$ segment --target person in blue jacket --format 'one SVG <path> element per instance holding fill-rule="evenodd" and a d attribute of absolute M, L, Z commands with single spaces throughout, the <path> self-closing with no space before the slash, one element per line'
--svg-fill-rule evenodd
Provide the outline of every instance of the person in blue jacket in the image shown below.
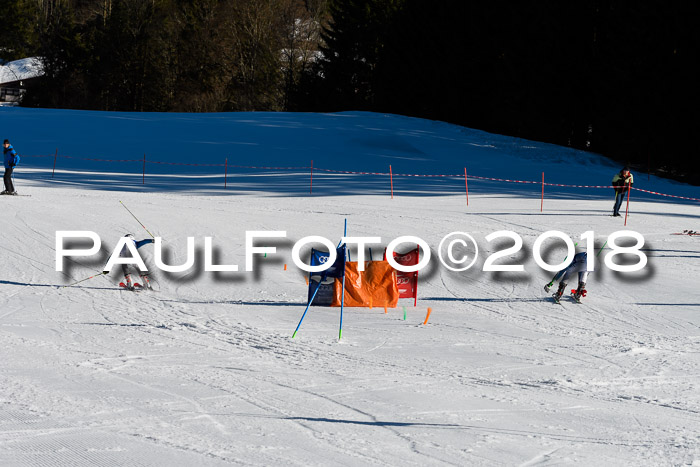
<path fill-rule="evenodd" d="M 5 139 L 3 144 L 4 162 L 5 173 L 4 174 L 4 182 L 5 190 L 0 193 L 3 195 L 17 195 L 12 180 L 12 176 L 14 168 L 19 162 L 20 158 L 7 138 Z"/>

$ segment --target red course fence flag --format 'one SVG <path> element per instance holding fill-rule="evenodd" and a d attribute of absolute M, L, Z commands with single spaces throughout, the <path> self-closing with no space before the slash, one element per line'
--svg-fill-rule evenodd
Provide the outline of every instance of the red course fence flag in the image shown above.
<path fill-rule="evenodd" d="M 467 178 L 468 180 L 467 174 L 467 170 L 465 166 L 464 172 L 465 182 L 465 186 L 466 196 L 467 206 L 469 206 L 468 189 L 468 183 Z"/>
<path fill-rule="evenodd" d="M 391 165 L 389 166 L 390 172 L 390 177 L 391 195 L 391 199 L 393 199 L 393 176 L 392 167 Z"/>

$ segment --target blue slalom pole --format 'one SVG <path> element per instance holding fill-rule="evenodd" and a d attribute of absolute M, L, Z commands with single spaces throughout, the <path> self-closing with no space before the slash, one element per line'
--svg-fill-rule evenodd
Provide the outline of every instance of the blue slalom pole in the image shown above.
<path fill-rule="evenodd" d="M 345 280 L 345 271 L 343 271 L 343 276 L 341 294 L 341 307 L 340 314 L 339 337 L 339 341 L 342 337 L 342 328 L 343 314 L 344 302 Z M 348 236 L 347 235 L 347 219 L 345 219 L 344 233 L 344 237 Z M 347 247 L 346 250 L 347 252 Z"/>
<path fill-rule="evenodd" d="M 292 338 L 294 338 L 296 334 L 299 329 L 302 322 L 306 314 L 314 299 L 322 284 L 323 278 L 319 281 L 319 283 L 311 299 L 307 305 L 307 306 L 293 334 Z"/>

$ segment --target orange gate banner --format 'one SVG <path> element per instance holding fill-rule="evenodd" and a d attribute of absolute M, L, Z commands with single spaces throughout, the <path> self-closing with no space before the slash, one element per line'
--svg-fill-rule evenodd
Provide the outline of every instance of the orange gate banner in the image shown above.
<path fill-rule="evenodd" d="M 371 261 L 365 263 L 365 272 L 358 271 L 358 262 L 345 262 L 345 278 L 344 307 L 385 307 L 395 308 L 398 304 L 399 294 L 396 272 L 386 261 Z M 334 294 L 332 306 L 341 306 L 341 298 L 342 280 L 336 279 L 334 285 Z"/>

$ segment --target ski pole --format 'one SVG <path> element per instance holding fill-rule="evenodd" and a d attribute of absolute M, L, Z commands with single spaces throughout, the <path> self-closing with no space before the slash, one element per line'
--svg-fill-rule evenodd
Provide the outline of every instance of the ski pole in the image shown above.
<path fill-rule="evenodd" d="M 104 271 L 89 277 L 88 278 L 77 281 L 71 284 L 65 285 L 60 287 L 60 288 L 64 288 L 73 286 L 80 283 L 84 282 L 98 276 L 104 275 L 109 273 Z"/>
<path fill-rule="evenodd" d="M 122 205 L 146 231 L 152 238 L 156 238 L 151 233 L 131 211 L 125 205 L 122 201 L 119 201 Z"/>

